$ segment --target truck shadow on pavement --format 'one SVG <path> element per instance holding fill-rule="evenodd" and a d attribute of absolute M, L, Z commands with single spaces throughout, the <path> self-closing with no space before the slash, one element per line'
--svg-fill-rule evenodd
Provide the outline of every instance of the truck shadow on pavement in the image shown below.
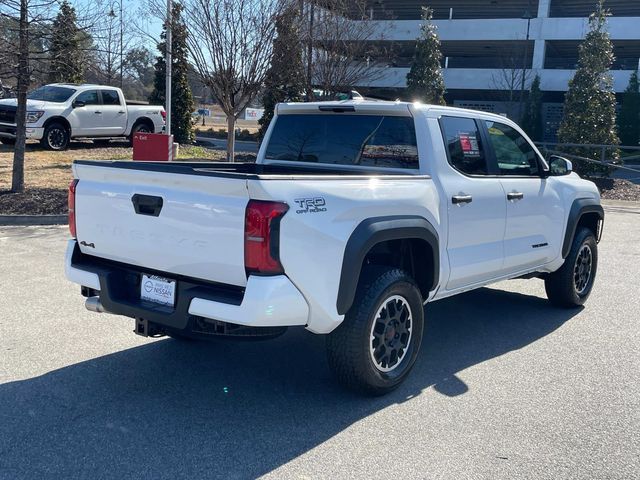
<path fill-rule="evenodd" d="M 380 398 L 364 398 L 345 391 L 333 383 L 326 364 L 323 338 L 298 329 L 270 342 L 185 342 L 167 339 L 79 363 L 31 379 L 0 385 L 0 478 L 252 478 L 265 474 L 305 453 L 369 415 L 411 399 L 431 387 L 446 396 L 458 396 L 475 387 L 457 379 L 456 372 L 530 344 L 556 330 L 580 310 L 556 310 L 542 298 L 485 288 L 427 306 L 428 322 L 420 358 L 409 379 L 394 393 Z"/>

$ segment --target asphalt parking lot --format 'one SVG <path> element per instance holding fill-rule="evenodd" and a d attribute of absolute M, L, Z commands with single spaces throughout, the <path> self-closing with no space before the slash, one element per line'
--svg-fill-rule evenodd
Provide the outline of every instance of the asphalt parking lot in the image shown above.
<path fill-rule="evenodd" d="M 383 398 L 362 398 L 343 391 L 332 382 L 324 356 L 324 338 L 296 329 L 271 342 L 193 343 L 168 339 L 148 340 L 134 336 L 132 319 L 87 313 L 77 288 L 63 278 L 63 254 L 68 231 L 61 227 L 0 227 L 0 479 L 66 478 L 177 478 L 406 479 L 640 479 L 640 214 L 611 207 L 600 252 L 600 269 L 595 291 L 584 310 L 556 310 L 546 302 L 541 280 L 511 281 L 429 305 L 423 350 L 411 377 L 399 390 Z"/>

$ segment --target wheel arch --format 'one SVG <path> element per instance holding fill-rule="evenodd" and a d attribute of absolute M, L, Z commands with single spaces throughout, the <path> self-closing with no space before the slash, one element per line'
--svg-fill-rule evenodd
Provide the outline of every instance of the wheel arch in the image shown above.
<path fill-rule="evenodd" d="M 370 264 L 397 267 L 407 270 L 417 282 L 424 299 L 438 286 L 440 269 L 439 254 L 439 237 L 433 225 L 422 216 L 390 216 L 388 217 L 375 217 L 364 220 L 355 228 L 346 244 L 343 260 L 336 306 L 339 314 L 345 314 L 353 303 L 364 265 Z"/>
<path fill-rule="evenodd" d="M 69 137 L 72 137 L 72 128 L 69 122 L 65 117 L 59 116 L 55 116 L 46 120 L 43 125 L 43 130 L 47 128 L 51 125 L 55 123 L 60 123 L 66 128 L 69 133 Z"/>
<path fill-rule="evenodd" d="M 570 251 L 572 242 L 579 227 L 585 227 L 590 229 L 594 234 L 599 243 L 602 234 L 604 218 L 604 209 L 596 199 L 588 198 L 574 200 L 570 210 L 567 222 L 567 226 L 563 243 L 562 254 L 563 259 L 566 259 Z"/>
<path fill-rule="evenodd" d="M 149 117 L 145 116 L 141 117 L 139 117 L 134 123 L 131 128 L 131 132 L 139 125 L 144 124 L 150 127 L 151 133 L 156 133 L 155 131 L 155 127 L 154 123 Z"/>

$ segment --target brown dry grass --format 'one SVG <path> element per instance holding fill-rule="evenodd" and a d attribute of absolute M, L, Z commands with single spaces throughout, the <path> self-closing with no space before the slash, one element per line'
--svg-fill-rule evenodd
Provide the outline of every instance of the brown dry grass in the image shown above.
<path fill-rule="evenodd" d="M 132 158 L 132 149 L 116 142 L 106 147 L 95 147 L 91 142 L 81 143 L 74 142 L 66 152 L 53 152 L 44 150 L 36 143 L 28 143 L 25 161 L 25 192 L 21 194 L 10 193 L 13 156 L 13 148 L 0 144 L 0 214 L 66 214 L 66 198 L 68 186 L 72 178 L 71 165 L 75 159 L 92 160 L 123 160 Z M 212 150 L 196 146 L 180 146 L 179 160 L 196 160 L 224 161 L 224 152 Z"/>

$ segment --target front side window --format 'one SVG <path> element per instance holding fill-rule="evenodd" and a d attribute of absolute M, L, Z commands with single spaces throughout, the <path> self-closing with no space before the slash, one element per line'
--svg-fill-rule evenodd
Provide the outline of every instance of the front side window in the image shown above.
<path fill-rule="evenodd" d="M 102 94 L 103 104 L 106 105 L 120 105 L 120 99 L 117 91 L 113 90 L 102 90 Z"/>
<path fill-rule="evenodd" d="M 457 170 L 468 175 L 488 175 L 488 170 L 486 158 L 479 130 L 474 119 L 459 117 L 447 117 L 440 119 L 445 145 L 448 151 L 450 164 Z"/>
<path fill-rule="evenodd" d="M 91 91 L 87 91 L 80 94 L 76 97 L 75 102 L 82 102 L 86 105 L 99 105 L 98 93 L 95 89 Z"/>
<path fill-rule="evenodd" d="M 494 150 L 500 174 L 503 175 L 526 176 L 539 176 L 539 166 L 537 154 L 529 142 L 519 133 L 514 128 L 502 123 L 491 121 L 486 121 L 490 141 Z"/>
<path fill-rule="evenodd" d="M 65 103 L 76 91 L 75 89 L 55 86 L 43 86 L 29 93 L 27 98 L 31 100 L 37 100 L 55 103 Z"/>
<path fill-rule="evenodd" d="M 266 153 L 266 160 L 306 162 L 310 163 L 410 169 L 418 169 L 419 165 L 415 130 L 413 118 L 378 115 L 356 115 L 345 113 L 337 114 L 287 114 L 278 116 L 267 146 Z"/>

